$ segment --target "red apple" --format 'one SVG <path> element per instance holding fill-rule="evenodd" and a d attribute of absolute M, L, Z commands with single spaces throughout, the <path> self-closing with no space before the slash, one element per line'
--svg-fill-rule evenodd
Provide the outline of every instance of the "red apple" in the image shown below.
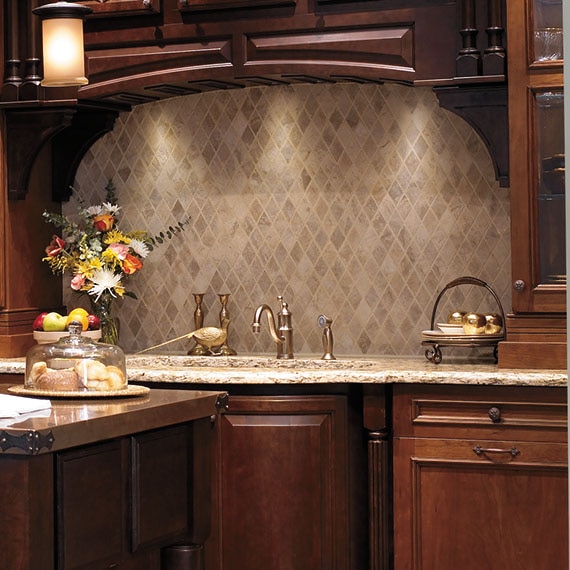
<path fill-rule="evenodd" d="M 38 331 L 43 331 L 43 324 L 44 318 L 47 314 L 47 312 L 41 312 L 35 319 L 32 326 L 33 330 Z"/>
<path fill-rule="evenodd" d="M 88 330 L 99 330 L 100 328 L 100 322 L 99 318 L 95 315 L 93 314 L 89 314 L 87 318 L 88 320 Z"/>

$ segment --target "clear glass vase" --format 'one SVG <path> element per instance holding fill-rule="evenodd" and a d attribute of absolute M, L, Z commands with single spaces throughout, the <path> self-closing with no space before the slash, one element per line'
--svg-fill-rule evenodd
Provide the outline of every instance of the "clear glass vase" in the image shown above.
<path fill-rule="evenodd" d="M 101 337 L 100 342 L 117 345 L 119 340 L 120 323 L 118 318 L 112 316 L 112 306 L 113 296 L 107 293 L 108 294 L 102 294 L 97 300 L 91 297 L 90 300 L 93 314 L 94 314 L 98 317 L 100 321 Z"/>

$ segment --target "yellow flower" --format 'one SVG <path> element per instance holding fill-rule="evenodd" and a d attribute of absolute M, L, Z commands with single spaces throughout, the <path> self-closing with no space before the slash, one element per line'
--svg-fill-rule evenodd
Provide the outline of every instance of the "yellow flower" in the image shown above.
<path fill-rule="evenodd" d="M 105 244 L 109 245 L 113 243 L 122 243 L 127 244 L 130 242 L 130 238 L 118 230 L 110 230 L 105 236 L 104 240 L 103 240 Z"/>

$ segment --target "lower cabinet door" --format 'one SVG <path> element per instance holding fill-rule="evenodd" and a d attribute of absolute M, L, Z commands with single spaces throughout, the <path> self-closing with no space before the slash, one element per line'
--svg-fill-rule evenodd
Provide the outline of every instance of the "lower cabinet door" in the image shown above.
<path fill-rule="evenodd" d="M 57 457 L 57 536 L 58 570 L 107 568 L 123 559 L 126 539 L 127 523 L 126 495 L 127 481 L 124 466 L 125 449 L 122 440 L 102 444 L 98 444 L 72 451 L 60 453 Z"/>
<path fill-rule="evenodd" d="M 160 429 L 59 453 L 56 462 L 57 570 L 100 570 L 110 568 L 130 570 L 153 570 L 160 566 L 160 548 L 186 538 L 191 525 L 192 457 L 191 428 L 187 423 L 173 427 Z"/>
<path fill-rule="evenodd" d="M 131 531 L 131 550 L 135 552 L 157 544 L 167 544 L 183 538 L 189 530 L 190 525 L 191 479 L 190 475 L 191 463 L 191 445 L 189 427 L 184 425 L 135 435 L 131 439 L 131 471 L 132 475 L 130 509 Z"/>
<path fill-rule="evenodd" d="M 218 469 L 220 506 L 219 568 L 226 570 L 328 570 L 349 568 L 348 537 L 346 399 L 334 396 L 242 397 L 232 396 L 230 411 L 220 417 L 221 425 L 220 465 Z"/>
<path fill-rule="evenodd" d="M 395 438 L 394 443 L 394 530 L 395 570 L 435 570 L 450 569 L 473 570 L 568 570 L 568 497 L 567 446 L 563 444 L 517 442 L 453 440 L 435 440 L 416 438 Z"/>

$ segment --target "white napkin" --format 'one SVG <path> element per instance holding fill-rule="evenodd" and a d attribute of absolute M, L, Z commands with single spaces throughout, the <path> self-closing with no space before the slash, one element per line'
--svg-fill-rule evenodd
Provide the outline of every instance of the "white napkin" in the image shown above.
<path fill-rule="evenodd" d="M 23 414 L 28 414 L 41 410 L 45 410 L 51 408 L 51 401 L 48 399 L 43 399 L 23 397 L 4 394 L 0 394 L 0 418 L 16 418 Z"/>

